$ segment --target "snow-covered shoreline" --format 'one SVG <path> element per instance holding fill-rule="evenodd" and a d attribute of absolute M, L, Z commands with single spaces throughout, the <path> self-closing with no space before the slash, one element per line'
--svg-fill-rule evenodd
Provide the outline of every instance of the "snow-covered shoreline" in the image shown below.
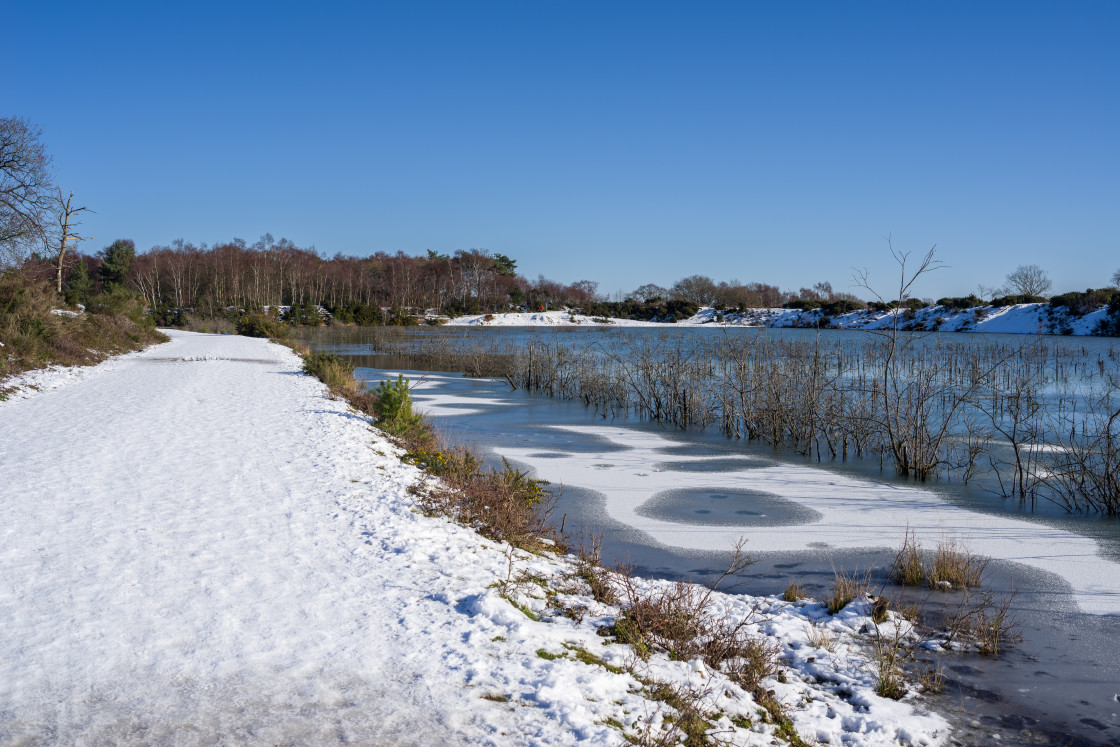
<path fill-rule="evenodd" d="M 894 325 L 894 312 L 855 311 L 828 318 L 820 309 L 807 311 L 782 308 L 751 309 L 741 313 L 721 312 L 706 306 L 692 317 L 672 323 L 594 317 L 571 311 L 516 312 L 455 317 L 446 322 L 450 326 L 533 327 L 600 326 L 604 327 L 719 328 L 751 327 L 756 328 L 815 328 L 821 326 L 836 329 L 865 330 L 888 329 Z M 903 312 L 899 320 L 900 327 L 917 331 L 978 332 L 1013 334 L 1051 334 L 1092 335 L 1108 314 L 1107 306 L 1081 316 L 1069 314 L 1067 309 L 1052 310 L 1049 304 L 1035 303 L 995 307 L 988 306 L 956 311 L 938 306 L 920 309 L 910 314 Z"/>
<path fill-rule="evenodd" d="M 695 689 L 714 712 L 721 739 L 734 744 L 770 744 L 776 728 L 762 721 L 752 695 L 697 661 L 637 660 L 629 646 L 606 643 L 596 629 L 619 611 L 572 590 L 573 559 L 517 552 L 442 518 L 422 515 L 409 488 L 429 478 L 399 459 L 399 450 L 317 381 L 300 373 L 300 361 L 290 350 L 261 340 L 168 331 L 172 341 L 75 373 L 61 368 L 39 375 L 39 390 L 0 404 L 0 625 L 0 742 L 100 742 L 160 744 L 359 742 L 363 743 L 622 744 L 622 729 L 661 728 L 666 705 L 649 698 L 636 676 Z M 715 606 L 732 616 L 753 615 L 750 630 L 781 645 L 783 675 L 765 681 L 803 738 L 850 744 L 940 744 L 948 739 L 948 723 L 912 697 L 896 702 L 874 695 L 875 669 L 857 632 L 870 623 L 866 599 L 830 617 L 819 603 L 716 594 Z M 582 650 L 610 668 L 577 659 Z M 638 581 L 650 589 L 666 582 Z"/>

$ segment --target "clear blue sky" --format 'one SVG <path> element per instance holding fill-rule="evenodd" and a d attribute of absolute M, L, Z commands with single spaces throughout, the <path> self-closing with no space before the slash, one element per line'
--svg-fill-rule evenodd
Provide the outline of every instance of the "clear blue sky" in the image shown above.
<path fill-rule="evenodd" d="M 87 253 L 125 236 L 144 249 L 180 238 L 199 243 L 272 233 L 328 254 L 484 248 L 514 257 L 526 276 L 599 280 L 601 292 L 672 281 L 691 273 L 774 283 L 790 290 L 825 279 L 847 290 L 853 266 L 868 267 L 885 288 L 895 280 L 883 236 L 919 254 L 934 243 L 949 266 L 918 286 L 918 296 L 956 295 L 997 283 L 1018 264 L 1037 263 L 1051 272 L 1057 291 L 1104 285 L 1120 263 L 1120 2 L 1102 2 L 635 3 L 551 2 L 189 3 L 13 3 L 4 11 L 0 116 L 23 115 L 41 125 L 62 186 L 93 210 L 82 228 L 95 237 Z"/>

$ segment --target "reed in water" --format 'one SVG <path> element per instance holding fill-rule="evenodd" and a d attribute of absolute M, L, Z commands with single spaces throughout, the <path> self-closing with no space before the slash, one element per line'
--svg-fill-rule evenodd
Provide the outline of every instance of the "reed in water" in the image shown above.
<path fill-rule="evenodd" d="M 375 344 L 381 352 L 405 355 L 417 365 L 475 376 L 505 378 L 512 387 L 578 401 L 604 414 L 636 417 L 678 428 L 718 428 L 724 435 L 786 447 L 817 459 L 877 458 L 899 474 L 921 480 L 938 477 L 968 480 L 987 473 L 1000 494 L 1026 502 L 1048 499 L 1073 512 L 1120 515 L 1120 365 L 1115 348 L 1106 354 L 1037 338 L 1016 346 L 994 341 L 949 341 L 941 337 L 889 332 L 862 338 L 792 338 L 763 331 L 688 335 L 670 331 L 649 335 L 618 330 L 593 336 L 558 337 L 519 344 L 511 339 L 470 337 L 387 335 Z"/>

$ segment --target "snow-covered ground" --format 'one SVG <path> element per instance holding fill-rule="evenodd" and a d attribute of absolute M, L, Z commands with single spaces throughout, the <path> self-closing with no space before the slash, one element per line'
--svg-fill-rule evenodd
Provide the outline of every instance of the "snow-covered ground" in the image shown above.
<path fill-rule="evenodd" d="M 916 330 L 1034 334 L 1058 334 L 1091 335 L 1107 315 L 1107 306 L 1079 317 L 1068 314 L 1066 309 L 1052 310 L 1048 304 L 1037 303 L 1000 307 L 980 307 L 959 311 L 937 306 L 919 310 L 911 315 L 903 314 L 899 326 Z M 806 311 L 781 308 L 750 309 L 741 314 L 721 313 L 707 306 L 690 318 L 675 322 L 674 327 L 816 327 L 824 316 L 820 310 Z M 598 326 L 665 327 L 664 323 L 617 319 L 605 320 L 568 311 L 545 311 L 547 312 L 464 316 L 451 319 L 447 324 L 453 326 Z M 893 312 L 856 311 L 830 318 L 828 326 L 844 329 L 886 329 L 893 326 Z"/>
<path fill-rule="evenodd" d="M 399 460 L 396 448 L 301 369 L 295 354 L 263 340 L 170 331 L 170 342 L 84 370 L 43 372 L 38 391 L 0 405 L 0 744 L 320 744 L 349 741 L 365 744 L 621 744 L 623 729 L 660 728 L 664 705 L 649 699 L 635 675 L 576 660 L 580 650 L 646 678 L 695 687 L 719 718 L 720 737 L 736 744 L 770 744 L 775 727 L 762 723 L 752 696 L 701 664 L 654 656 L 646 663 L 595 633 L 618 610 L 571 591 L 551 596 L 530 575 L 554 590 L 570 584 L 571 559 L 517 553 L 449 521 L 420 514 L 408 487 L 428 478 Z M 948 739 L 948 724 L 912 697 L 897 703 L 874 695 L 874 670 L 857 632 L 870 623 L 865 599 L 830 618 L 820 604 L 716 594 L 715 606 L 733 616 L 752 616 L 751 630 L 781 645 L 783 675 L 766 681 L 803 738 L 836 744 L 940 744 Z M 557 607 L 585 610 L 566 617 Z"/>
<path fill-rule="evenodd" d="M 114 357 L 107 360 L 96 366 L 62 366 L 56 365 L 30 371 L 0 379 L 0 401 L 15 401 L 34 396 L 38 393 L 55 389 L 92 377 L 96 377 L 117 369 L 118 366 L 141 353 L 137 352 Z"/>
<path fill-rule="evenodd" d="M 665 326 L 656 322 L 639 321 L 626 319 L 612 319 L 606 320 L 596 317 L 592 317 L 565 310 L 560 311 L 522 312 L 462 316 L 452 318 L 447 322 L 447 326 L 529 327 L 534 326 L 620 326 L 638 327 Z M 690 324 L 692 319 L 680 322 L 680 324 Z"/>

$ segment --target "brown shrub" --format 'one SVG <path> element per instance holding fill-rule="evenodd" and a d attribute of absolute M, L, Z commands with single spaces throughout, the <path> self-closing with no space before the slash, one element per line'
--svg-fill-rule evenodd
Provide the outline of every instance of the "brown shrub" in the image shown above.
<path fill-rule="evenodd" d="M 417 492 L 423 507 L 429 512 L 448 516 L 492 539 L 507 542 L 513 546 L 534 551 L 563 549 L 564 540 L 550 525 L 557 496 L 547 491 L 542 481 L 535 480 L 506 463 L 502 470 L 486 469 L 469 448 L 444 446 L 429 428 L 421 433 L 411 434 L 405 447 L 410 449 L 406 460 L 442 478 L 442 486 L 429 486 Z M 541 539 L 549 539 L 552 544 L 542 543 Z"/>
<path fill-rule="evenodd" d="M 51 313 L 57 309 L 71 311 L 48 283 L 11 273 L 0 278 L 0 341 L 5 345 L 0 356 L 0 377 L 51 365 L 92 365 L 110 355 L 133 351 L 168 338 L 156 331 L 141 299 L 120 290 L 100 306 L 106 313 L 81 313 L 76 316 Z"/>
<path fill-rule="evenodd" d="M 727 570 L 708 588 L 680 581 L 648 593 L 639 590 L 629 569 L 624 567 L 616 572 L 621 581 L 624 597 L 622 614 L 606 632 L 613 635 L 621 642 L 631 644 L 639 656 L 646 657 L 653 650 L 665 651 L 672 658 L 686 661 L 700 658 L 711 668 L 724 671 L 750 689 L 756 688 L 760 680 L 776 671 L 779 649 L 770 641 L 752 636 L 747 629 L 754 621 L 754 611 L 736 620 L 715 612 L 712 607 L 712 594 L 723 581 L 740 573 L 754 561 L 744 555 L 741 543 L 733 553 Z"/>
<path fill-rule="evenodd" d="M 613 604 L 617 602 L 617 595 L 613 586 L 610 581 L 610 574 L 601 564 L 602 534 L 597 534 L 587 537 L 581 530 L 577 552 L 576 574 L 586 583 L 594 600 L 607 604 Z"/>

